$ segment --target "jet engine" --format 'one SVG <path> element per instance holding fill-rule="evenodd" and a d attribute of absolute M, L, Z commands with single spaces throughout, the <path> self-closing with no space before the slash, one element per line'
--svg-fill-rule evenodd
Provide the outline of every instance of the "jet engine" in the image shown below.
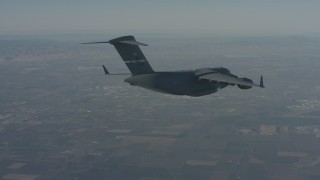
<path fill-rule="evenodd" d="M 238 88 L 243 89 L 248 89 L 252 88 L 252 86 L 240 85 L 238 83 L 237 87 L 238 85 Z M 246 78 L 238 78 L 240 79 L 247 82 L 253 83 L 254 82 L 250 79 Z"/>

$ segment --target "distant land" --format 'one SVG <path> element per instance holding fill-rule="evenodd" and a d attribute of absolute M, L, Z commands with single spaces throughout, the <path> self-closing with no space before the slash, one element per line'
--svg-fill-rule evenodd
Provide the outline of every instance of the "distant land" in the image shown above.
<path fill-rule="evenodd" d="M 108 40 L 118 36 L 113 34 L 99 34 L 84 36 L 80 34 L 60 36 L 0 36 L 0 153 L 0 179 L 122 179 L 126 180 L 203 179 L 218 179 L 222 180 L 241 179 L 320 179 L 320 81 L 319 77 L 320 61 L 320 36 L 312 34 L 297 36 L 246 37 L 165 36 L 136 35 L 140 41 L 149 45 L 142 49 L 154 70 L 177 70 L 207 67 L 226 67 L 236 74 L 258 80 L 260 74 L 264 75 L 266 89 L 259 88 L 242 91 L 234 87 L 229 87 L 215 94 L 196 98 L 166 95 L 131 86 L 123 82 L 124 76 L 105 77 L 101 65 L 106 65 L 111 72 L 129 72 L 111 45 L 79 45 L 80 42 Z"/>

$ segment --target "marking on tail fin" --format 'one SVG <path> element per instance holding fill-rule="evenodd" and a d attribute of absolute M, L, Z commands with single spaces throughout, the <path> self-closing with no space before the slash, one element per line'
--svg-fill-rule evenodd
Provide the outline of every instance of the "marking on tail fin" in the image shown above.
<path fill-rule="evenodd" d="M 135 41 L 116 41 L 118 42 L 126 44 L 137 45 L 143 46 L 147 46 L 149 45 L 133 40 Z"/>
<path fill-rule="evenodd" d="M 128 63 L 140 63 L 147 62 L 147 60 L 127 60 L 129 61 L 123 61 L 127 64 Z"/>

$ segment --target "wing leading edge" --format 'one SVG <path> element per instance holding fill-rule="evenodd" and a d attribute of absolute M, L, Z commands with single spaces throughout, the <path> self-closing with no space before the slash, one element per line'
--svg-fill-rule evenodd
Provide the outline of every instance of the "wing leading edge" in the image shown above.
<path fill-rule="evenodd" d="M 264 88 L 263 79 L 262 75 L 260 79 L 260 83 L 259 85 L 254 83 L 249 82 L 239 78 L 233 77 L 229 75 L 223 74 L 217 72 L 213 72 L 213 73 L 201 75 L 197 78 L 201 79 L 205 79 L 210 81 L 223 82 L 231 84 L 241 85 L 246 86 L 255 87 L 259 87 Z"/>

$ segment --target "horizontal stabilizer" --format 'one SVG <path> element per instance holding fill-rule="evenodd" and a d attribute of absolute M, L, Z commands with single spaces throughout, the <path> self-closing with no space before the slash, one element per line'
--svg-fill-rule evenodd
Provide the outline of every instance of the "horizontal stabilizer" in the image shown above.
<path fill-rule="evenodd" d="M 81 43 L 82 44 L 98 44 L 107 43 L 111 43 L 108 41 L 104 41 L 100 42 L 95 42 Z"/>
<path fill-rule="evenodd" d="M 104 65 L 102 65 L 105 73 L 106 75 L 109 74 L 110 74 Z"/>
<path fill-rule="evenodd" d="M 260 85 L 258 85 L 262 88 L 265 88 L 263 81 L 263 76 L 261 76 L 260 81 Z"/>
<path fill-rule="evenodd" d="M 95 42 L 81 43 L 82 44 L 103 44 L 108 43 L 112 44 L 119 43 L 133 45 L 143 46 L 147 46 L 149 45 L 133 40 L 129 40 L 125 41 L 110 41 L 112 42 L 108 41 Z"/>
<path fill-rule="evenodd" d="M 106 75 L 132 75 L 131 73 L 114 73 L 110 74 L 109 72 L 104 65 L 102 65 L 104 72 Z"/>

